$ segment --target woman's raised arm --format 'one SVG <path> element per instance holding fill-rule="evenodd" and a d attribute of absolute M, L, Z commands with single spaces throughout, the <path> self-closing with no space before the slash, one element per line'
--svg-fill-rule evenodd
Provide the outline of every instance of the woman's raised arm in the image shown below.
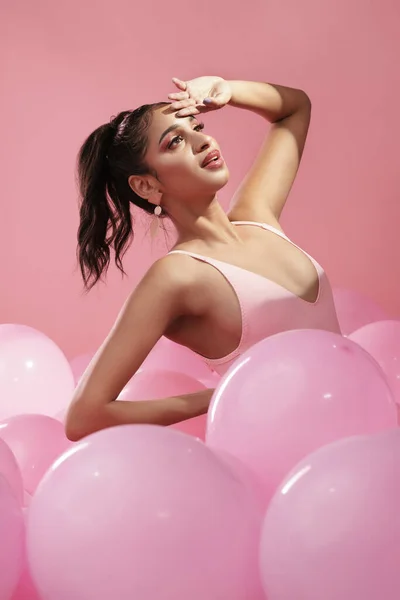
<path fill-rule="evenodd" d="M 304 149 L 311 117 L 311 103 L 306 93 L 299 89 L 259 82 L 237 81 L 229 81 L 232 93 L 229 104 L 235 107 L 247 109 L 263 117 L 272 124 L 261 147 L 260 151 L 248 173 L 236 192 L 232 201 L 230 216 L 233 220 L 251 220 L 268 222 L 279 219 L 296 176 Z"/>

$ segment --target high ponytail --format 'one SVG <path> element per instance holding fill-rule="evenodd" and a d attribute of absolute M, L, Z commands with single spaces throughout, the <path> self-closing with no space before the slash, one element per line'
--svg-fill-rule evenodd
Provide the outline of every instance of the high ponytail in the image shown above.
<path fill-rule="evenodd" d="M 109 123 L 102 125 L 90 134 L 80 149 L 77 161 L 77 174 L 80 197 L 80 221 L 77 237 L 77 257 L 86 291 L 90 290 L 108 269 L 110 262 L 110 248 L 114 248 L 116 265 L 124 276 L 122 259 L 133 239 L 132 217 L 130 211 L 130 202 L 151 214 L 154 207 L 146 200 L 140 197 L 131 189 L 128 180 L 131 175 L 143 175 L 151 172 L 145 163 L 144 158 L 147 148 L 147 133 L 153 110 L 168 103 L 158 103 L 142 106 L 134 111 L 123 111 Z"/>

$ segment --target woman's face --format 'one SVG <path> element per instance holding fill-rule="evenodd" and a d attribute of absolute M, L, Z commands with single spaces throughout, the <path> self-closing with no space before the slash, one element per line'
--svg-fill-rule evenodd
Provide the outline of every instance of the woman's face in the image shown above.
<path fill-rule="evenodd" d="M 203 130 L 204 126 L 197 116 L 183 117 L 176 117 L 176 111 L 172 111 L 167 105 L 153 111 L 153 118 L 149 129 L 146 159 L 147 164 L 156 171 L 158 179 L 162 186 L 162 192 L 173 198 L 188 199 L 195 196 L 213 195 L 225 185 L 229 178 L 229 171 L 222 157 L 218 162 L 214 161 L 207 166 L 202 166 L 203 162 L 208 154 L 215 150 L 220 152 L 217 142 Z"/>

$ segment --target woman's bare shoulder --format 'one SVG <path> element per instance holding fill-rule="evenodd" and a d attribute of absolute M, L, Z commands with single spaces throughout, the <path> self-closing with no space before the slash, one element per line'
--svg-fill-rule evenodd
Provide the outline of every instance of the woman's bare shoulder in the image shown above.
<path fill-rule="evenodd" d="M 184 313 L 188 314 L 194 311 L 195 304 L 194 299 L 199 296 L 203 285 L 198 263 L 189 256 L 182 254 L 167 254 L 154 262 L 145 274 L 139 285 L 146 288 L 148 294 L 158 294 L 160 298 L 168 299 L 179 303 L 182 308 Z"/>
<path fill-rule="evenodd" d="M 189 256 L 185 254 L 171 253 L 173 254 L 167 254 L 154 262 L 145 275 L 153 280 L 160 278 L 171 284 L 175 284 L 182 287 L 189 286 L 196 281 L 196 262 Z"/>

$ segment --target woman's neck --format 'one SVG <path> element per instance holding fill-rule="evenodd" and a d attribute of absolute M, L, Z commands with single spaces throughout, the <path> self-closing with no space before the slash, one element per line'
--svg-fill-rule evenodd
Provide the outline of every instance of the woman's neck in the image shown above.
<path fill-rule="evenodd" d="M 241 241 L 235 227 L 230 222 L 225 212 L 215 196 L 211 201 L 200 203 L 189 203 L 174 205 L 171 211 L 166 206 L 166 210 L 175 226 L 178 233 L 178 238 L 177 243 L 180 244 L 200 240 L 206 245 L 214 246 L 217 244 L 224 244 Z"/>

